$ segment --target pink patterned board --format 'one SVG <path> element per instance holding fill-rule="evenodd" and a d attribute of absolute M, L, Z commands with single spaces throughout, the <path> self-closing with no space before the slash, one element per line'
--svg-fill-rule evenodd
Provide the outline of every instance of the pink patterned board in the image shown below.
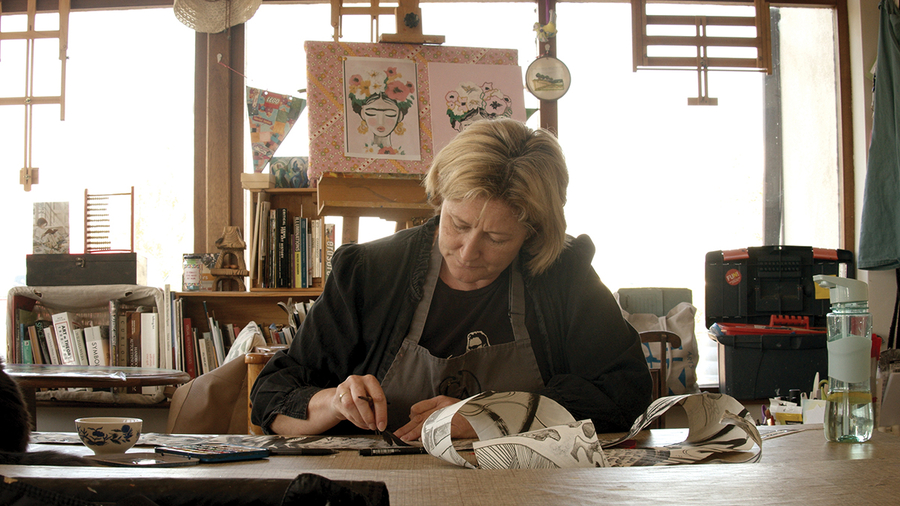
<path fill-rule="evenodd" d="M 518 65 L 517 50 L 401 44 L 348 43 L 307 41 L 305 47 L 307 58 L 307 90 L 310 138 L 309 179 L 316 182 L 323 172 L 357 172 L 380 173 L 423 174 L 428 170 L 434 155 L 434 138 L 432 130 L 432 113 L 443 114 L 446 106 L 441 97 L 436 97 L 433 105 L 429 88 L 428 63 L 435 62 L 480 65 Z M 345 156 L 345 103 L 344 60 L 349 57 L 413 60 L 416 64 L 416 93 L 420 147 L 420 160 L 413 160 L 355 157 Z"/>

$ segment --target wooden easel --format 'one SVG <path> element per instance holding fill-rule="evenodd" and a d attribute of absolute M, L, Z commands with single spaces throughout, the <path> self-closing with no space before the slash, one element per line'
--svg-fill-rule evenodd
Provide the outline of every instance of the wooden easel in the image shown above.
<path fill-rule="evenodd" d="M 418 0 L 399 0 L 398 7 L 382 7 L 379 0 L 370 0 L 370 5 L 366 7 L 345 7 L 342 0 L 331 0 L 331 23 L 334 28 L 334 41 L 338 42 L 342 35 L 342 15 L 368 15 L 374 27 L 370 33 L 370 40 L 375 40 L 375 35 L 378 31 L 378 16 L 395 14 L 397 29 L 397 34 L 383 34 L 378 37 L 378 42 L 422 44 L 442 44 L 445 40 L 445 36 L 433 35 L 423 35 L 421 20 L 421 10 L 418 4 Z"/>

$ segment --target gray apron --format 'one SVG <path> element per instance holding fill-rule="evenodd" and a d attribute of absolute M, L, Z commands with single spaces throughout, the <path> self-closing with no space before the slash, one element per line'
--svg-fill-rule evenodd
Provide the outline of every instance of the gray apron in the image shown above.
<path fill-rule="evenodd" d="M 440 395 L 463 399 L 484 391 L 534 391 L 544 386 L 525 324 L 524 282 L 515 260 L 510 275 L 509 298 L 509 315 L 515 341 L 470 350 L 460 357 L 436 358 L 425 348 L 418 344 L 426 321 L 443 259 L 436 240 L 426 278 L 423 296 L 415 311 L 409 332 L 381 384 L 388 401 L 388 429 L 395 430 L 409 422 L 410 406 L 420 401 Z"/>

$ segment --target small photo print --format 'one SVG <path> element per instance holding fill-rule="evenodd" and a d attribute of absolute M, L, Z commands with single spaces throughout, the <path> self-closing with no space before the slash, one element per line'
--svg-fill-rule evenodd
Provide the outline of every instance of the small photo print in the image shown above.
<path fill-rule="evenodd" d="M 33 209 L 33 254 L 69 254 L 69 202 L 35 202 Z"/>
<path fill-rule="evenodd" d="M 271 172 L 275 177 L 275 188 L 307 188 L 311 185 L 308 176 L 308 156 L 300 157 L 274 157 L 270 160 L 269 167 Z"/>

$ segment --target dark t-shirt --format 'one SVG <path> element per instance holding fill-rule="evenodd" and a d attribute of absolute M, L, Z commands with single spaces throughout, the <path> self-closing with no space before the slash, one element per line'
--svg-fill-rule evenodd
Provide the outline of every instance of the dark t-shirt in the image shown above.
<path fill-rule="evenodd" d="M 509 315 L 509 281 L 510 269 L 508 268 L 488 286 L 476 290 L 466 291 L 452 289 L 438 278 L 430 308 L 419 344 L 430 351 L 435 357 L 446 358 L 463 355 L 469 349 L 514 341 Z"/>

